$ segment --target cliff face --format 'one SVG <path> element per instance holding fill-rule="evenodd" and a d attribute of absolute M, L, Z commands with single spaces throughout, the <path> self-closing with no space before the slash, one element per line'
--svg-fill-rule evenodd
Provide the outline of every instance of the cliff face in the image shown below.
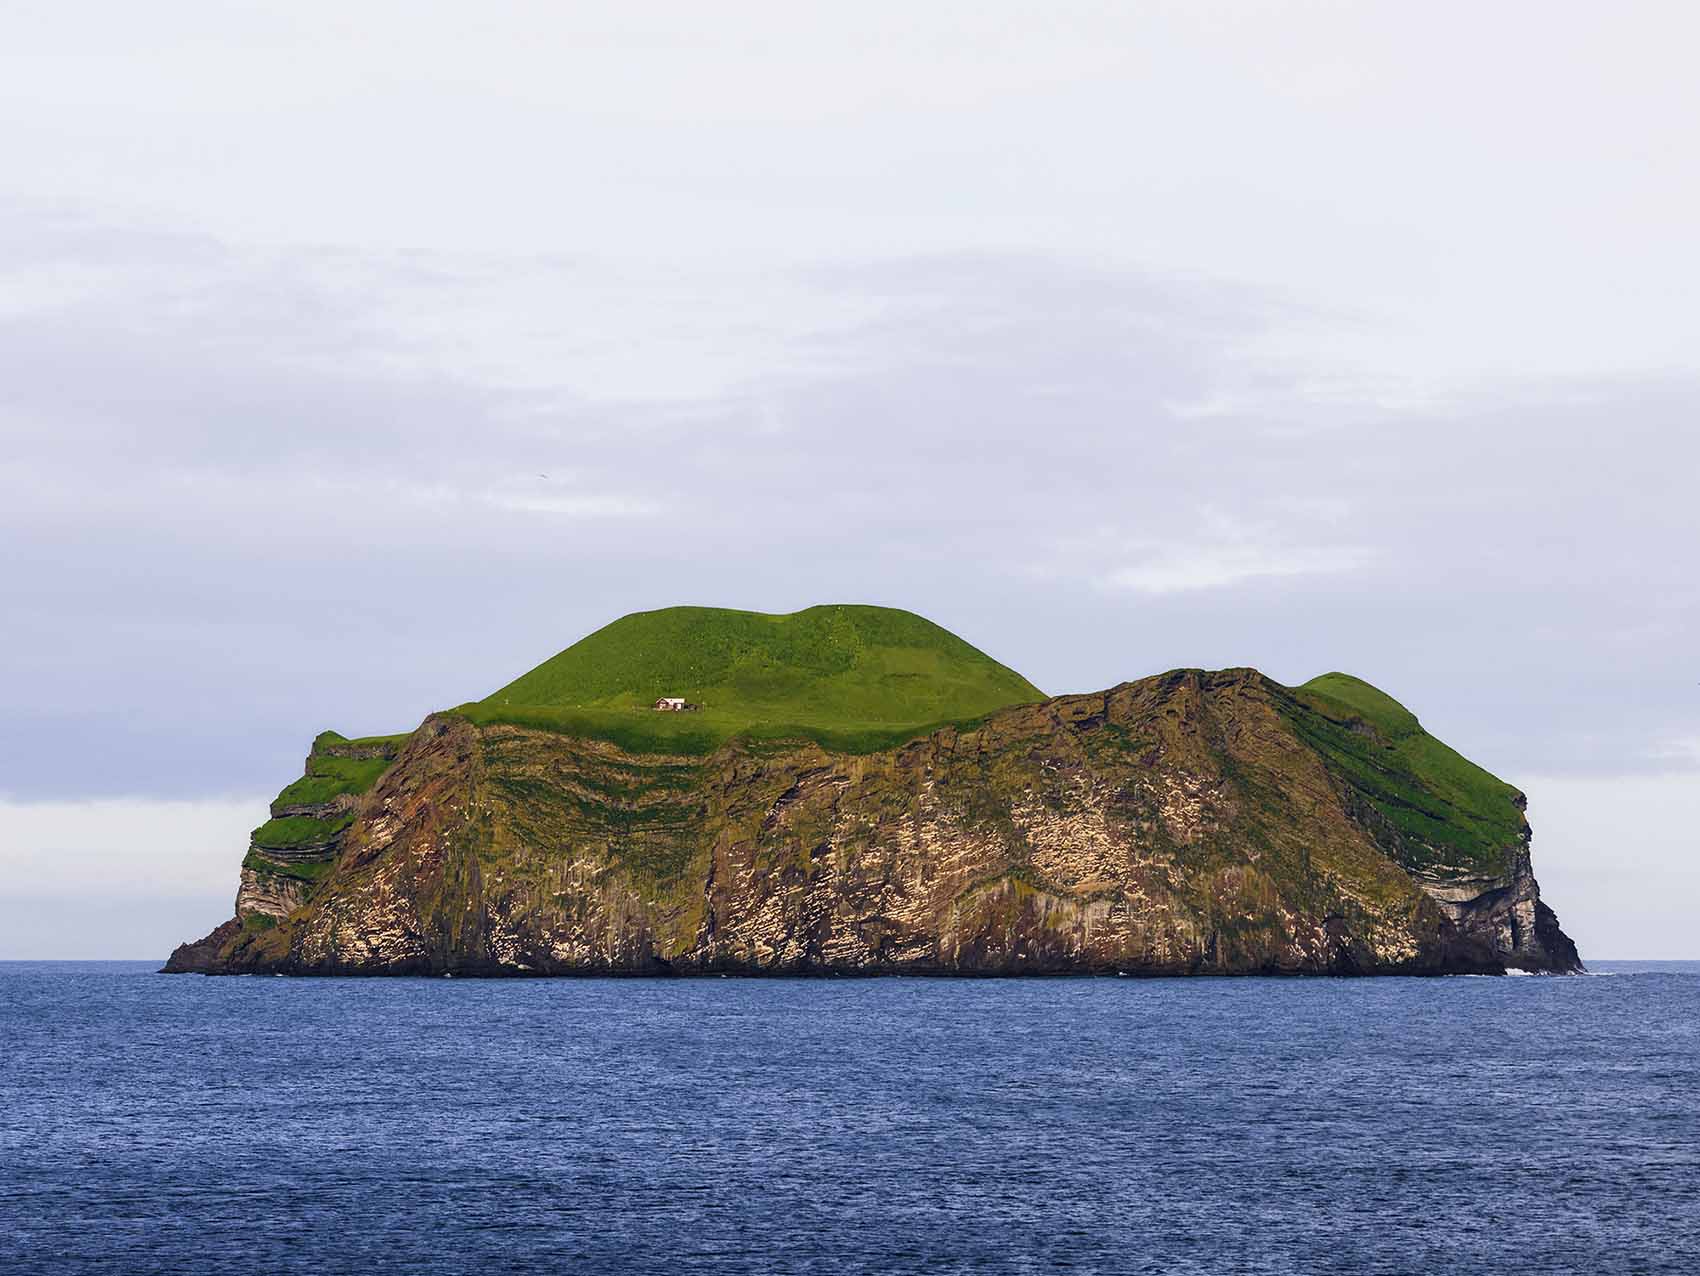
<path fill-rule="evenodd" d="M 436 714 L 403 742 L 369 746 L 321 736 L 307 770 L 366 747 L 371 774 L 348 777 L 312 826 L 259 831 L 244 867 L 236 918 L 173 954 L 167 970 L 344 974 L 794 973 L 1426 973 L 1580 969 L 1575 950 L 1539 897 L 1515 790 L 1472 804 L 1402 763 L 1412 744 L 1335 699 L 1278 685 L 1252 670 L 1180 671 L 1090 694 L 1002 710 L 970 728 L 946 728 L 887 751 L 851 756 L 807 742 L 727 743 L 705 756 L 630 753 L 607 741 Z"/>
<path fill-rule="evenodd" d="M 1416 879 L 1462 933 L 1482 939 L 1499 952 L 1506 967 L 1532 973 L 1581 971 L 1583 965 L 1573 941 L 1561 930 L 1555 912 L 1541 900 L 1531 864 L 1530 833 L 1526 825 L 1519 845 L 1510 853 L 1504 872 L 1482 876 L 1460 875 L 1448 878 L 1420 875 Z"/>

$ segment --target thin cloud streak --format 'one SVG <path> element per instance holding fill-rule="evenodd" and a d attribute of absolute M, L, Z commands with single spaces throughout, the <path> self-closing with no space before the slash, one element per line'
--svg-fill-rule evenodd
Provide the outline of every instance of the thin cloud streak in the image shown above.
<path fill-rule="evenodd" d="M 1161 548 L 1136 565 L 1114 570 L 1104 579 L 1107 587 L 1149 594 L 1164 594 L 1228 588 L 1251 580 L 1333 574 L 1356 571 L 1372 561 L 1369 551 L 1350 547 L 1317 547 L 1265 548 L 1251 545 L 1183 546 Z"/>

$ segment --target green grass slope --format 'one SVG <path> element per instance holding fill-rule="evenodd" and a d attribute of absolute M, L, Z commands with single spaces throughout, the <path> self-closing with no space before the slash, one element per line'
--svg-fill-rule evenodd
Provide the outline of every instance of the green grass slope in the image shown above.
<path fill-rule="evenodd" d="M 1507 869 L 1509 853 L 1519 845 L 1524 822 L 1516 789 L 1465 758 L 1428 733 L 1404 706 L 1367 682 L 1336 671 L 1319 676 L 1294 689 L 1299 706 L 1293 725 L 1399 834 L 1398 858 L 1409 868 L 1425 871 L 1449 868 L 1496 873 Z"/>
<path fill-rule="evenodd" d="M 354 818 L 347 812 L 331 815 L 310 813 L 312 808 L 322 808 L 342 796 L 357 797 L 370 789 L 390 764 L 408 738 L 407 734 L 350 740 L 331 730 L 316 736 L 306 762 L 304 775 L 284 788 L 271 803 L 269 820 L 252 833 L 252 844 L 256 849 L 293 850 L 330 843 Z"/>
<path fill-rule="evenodd" d="M 677 607 L 628 615 L 595 632 L 481 701 L 456 710 L 479 723 L 507 722 L 608 739 L 634 751 L 704 753 L 730 738 L 811 738 L 830 748 L 859 753 L 885 748 L 943 723 L 971 721 L 1006 706 L 1043 700 L 1044 693 L 1016 673 L 934 623 L 901 609 L 829 604 L 786 615 L 697 607 Z M 678 696 L 702 707 L 693 713 L 663 713 L 650 707 L 663 696 Z"/>

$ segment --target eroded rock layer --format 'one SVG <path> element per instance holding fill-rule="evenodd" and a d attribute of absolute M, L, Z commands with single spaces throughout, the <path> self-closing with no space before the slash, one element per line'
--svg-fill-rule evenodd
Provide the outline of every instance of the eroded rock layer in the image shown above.
<path fill-rule="evenodd" d="M 295 864 L 250 853 L 235 920 L 173 954 L 168 970 L 342 974 L 821 973 L 1425 973 L 1579 969 L 1576 951 L 1538 895 L 1518 793 L 1507 787 L 1478 810 L 1401 768 L 1399 743 L 1334 699 L 1280 686 L 1253 670 L 1179 671 L 1099 692 L 1003 710 L 972 727 L 943 729 L 886 752 L 840 755 L 812 743 L 729 743 L 704 757 L 628 753 L 607 742 L 441 714 L 424 722 L 365 791 L 337 793 L 342 806 L 313 814 L 336 827 L 328 847 L 302 834 L 313 858 Z"/>

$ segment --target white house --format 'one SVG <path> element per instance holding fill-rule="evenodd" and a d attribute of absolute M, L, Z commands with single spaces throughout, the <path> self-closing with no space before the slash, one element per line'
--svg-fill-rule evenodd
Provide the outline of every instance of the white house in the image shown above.
<path fill-rule="evenodd" d="M 686 710 L 686 702 L 683 698 L 675 697 L 664 697 L 657 700 L 653 706 L 654 710 L 679 712 Z"/>

